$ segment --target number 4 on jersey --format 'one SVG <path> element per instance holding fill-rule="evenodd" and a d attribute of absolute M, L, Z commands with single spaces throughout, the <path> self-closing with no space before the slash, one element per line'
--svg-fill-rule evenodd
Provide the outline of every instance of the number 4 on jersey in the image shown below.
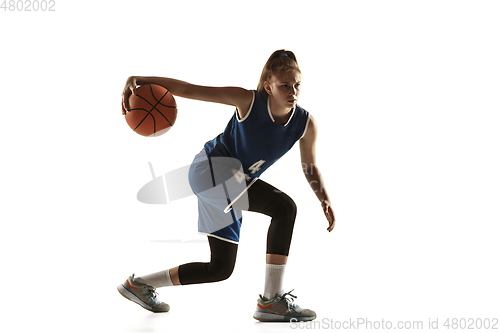
<path fill-rule="evenodd" d="M 261 160 L 255 163 L 247 169 L 253 174 L 254 174 L 260 170 L 262 166 L 266 161 L 265 160 Z"/>

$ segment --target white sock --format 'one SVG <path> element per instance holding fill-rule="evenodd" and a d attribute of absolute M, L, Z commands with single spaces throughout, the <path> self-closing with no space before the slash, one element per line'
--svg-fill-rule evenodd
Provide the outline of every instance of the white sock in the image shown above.
<path fill-rule="evenodd" d="M 173 284 L 170 277 L 169 270 L 165 270 L 159 272 L 134 278 L 134 281 L 145 284 L 151 286 L 155 288 L 170 286 L 173 286 Z"/>
<path fill-rule="evenodd" d="M 265 283 L 264 293 L 263 296 L 268 299 L 272 299 L 276 294 L 278 292 L 282 290 L 283 278 L 286 265 L 266 264 Z"/>

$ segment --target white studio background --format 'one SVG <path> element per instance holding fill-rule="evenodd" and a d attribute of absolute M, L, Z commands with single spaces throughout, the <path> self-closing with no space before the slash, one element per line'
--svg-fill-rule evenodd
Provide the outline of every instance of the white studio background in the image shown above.
<path fill-rule="evenodd" d="M 151 314 L 120 297 L 115 288 L 132 273 L 149 273 L 192 261 L 206 261 L 210 257 L 206 240 L 196 234 L 197 207 L 194 196 L 162 207 L 138 203 L 135 193 L 152 178 L 147 162 L 153 163 L 157 175 L 188 165 L 205 142 L 222 132 L 234 109 L 230 107 L 177 98 L 179 113 L 175 128 L 160 138 L 143 138 L 129 130 L 120 111 L 121 92 L 128 75 L 166 76 L 206 85 L 233 85 L 255 89 L 264 62 L 275 49 L 286 48 L 296 53 L 304 78 L 300 104 L 312 113 L 319 125 L 317 156 L 337 218 L 337 226 L 330 235 L 319 204 L 302 174 L 297 145 L 262 177 L 294 198 L 299 210 L 284 286 L 297 292 L 299 305 L 316 310 L 319 319 L 350 319 L 423 321 L 452 318 L 499 318 L 498 258 L 499 248 L 499 114 L 500 3 L 491 1 L 55 1 L 55 12 L 16 10 L 8 2 L 0 11 L 1 46 L 0 63 L 2 238 L 2 324 L 9 332 L 42 331 L 148 332 L 173 331 L 208 331 L 231 332 L 291 330 L 290 325 L 259 325 L 250 317 L 263 286 L 267 218 L 254 214 L 245 214 L 236 272 L 222 283 L 160 290 L 160 296 L 172 306 L 170 314 Z"/>

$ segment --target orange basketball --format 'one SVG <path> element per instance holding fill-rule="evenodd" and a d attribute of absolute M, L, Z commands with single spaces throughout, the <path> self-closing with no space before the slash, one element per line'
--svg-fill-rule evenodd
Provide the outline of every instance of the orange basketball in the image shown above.
<path fill-rule="evenodd" d="M 149 137 L 159 136 L 169 131 L 176 121 L 177 113 L 177 109 L 175 100 L 172 94 L 167 90 L 160 86 L 152 84 L 146 84 L 138 87 L 135 95 L 131 95 L 129 100 L 130 108 L 126 114 L 125 118 L 129 126 L 138 134 Z"/>

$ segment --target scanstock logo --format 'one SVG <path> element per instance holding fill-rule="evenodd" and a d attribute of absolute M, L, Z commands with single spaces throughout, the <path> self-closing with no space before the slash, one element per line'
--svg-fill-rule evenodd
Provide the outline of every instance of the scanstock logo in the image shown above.
<path fill-rule="evenodd" d="M 140 188 L 137 194 L 137 198 L 141 203 L 158 205 L 165 204 L 170 204 L 174 201 L 193 195 L 197 196 L 199 200 L 199 206 L 205 211 L 211 211 L 215 212 L 214 216 L 222 216 L 220 212 L 228 217 L 215 219 L 202 232 L 211 233 L 231 225 L 235 219 L 241 218 L 241 210 L 248 209 L 247 183 L 240 162 L 236 159 L 228 157 L 213 157 L 209 158 L 204 154 L 197 156 L 191 164 L 157 176 L 154 171 L 153 164 L 148 161 L 152 179 Z M 237 202 L 238 209 L 233 209 L 233 205 Z"/>

